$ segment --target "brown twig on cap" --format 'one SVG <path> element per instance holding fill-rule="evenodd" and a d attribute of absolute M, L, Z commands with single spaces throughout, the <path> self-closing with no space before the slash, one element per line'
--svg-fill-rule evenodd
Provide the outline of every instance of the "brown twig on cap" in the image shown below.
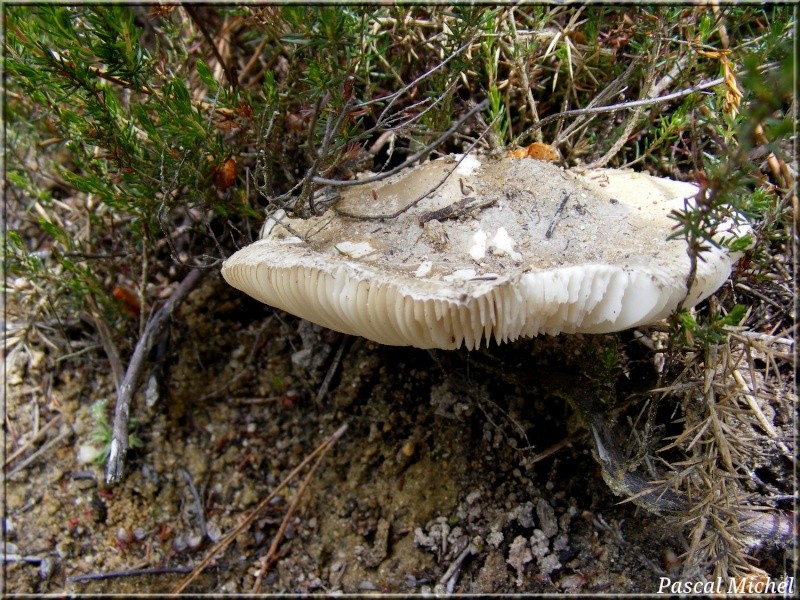
<path fill-rule="evenodd" d="M 110 450 L 106 470 L 106 482 L 110 484 L 119 480 L 123 473 L 125 456 L 128 449 L 128 428 L 130 405 L 145 363 L 146 358 L 170 316 L 202 276 L 202 271 L 195 269 L 188 274 L 161 308 L 150 317 L 137 344 L 117 395 Z"/>
<path fill-rule="evenodd" d="M 546 239 L 550 239 L 557 223 L 560 215 L 569 199 L 569 194 L 564 190 L 564 196 L 561 202 L 553 216 L 553 218 L 545 234 Z"/>
<path fill-rule="evenodd" d="M 490 207 L 497 203 L 497 198 L 478 198 L 470 196 L 453 203 L 441 209 L 422 213 L 419 217 L 420 225 L 435 219 L 439 221 L 450 219 L 456 219 L 475 210 L 480 210 Z"/>

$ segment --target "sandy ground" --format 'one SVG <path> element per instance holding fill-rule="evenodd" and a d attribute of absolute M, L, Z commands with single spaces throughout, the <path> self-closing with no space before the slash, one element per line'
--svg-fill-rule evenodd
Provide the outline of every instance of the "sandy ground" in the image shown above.
<path fill-rule="evenodd" d="M 511 355 L 494 349 L 486 353 L 440 353 L 385 347 L 318 328 L 244 298 L 214 274 L 193 291 L 174 319 L 167 351 L 154 375 L 161 392 L 147 400 L 141 390 L 132 411 L 141 445 L 129 454 L 124 481 L 107 488 L 102 463 L 82 462 L 103 445 L 92 438 L 100 429 L 90 409 L 97 400 L 106 400 L 109 415 L 114 404 L 114 386 L 101 348 L 66 361 L 44 348 L 7 357 L 5 532 L 7 557 L 5 591 L 23 593 L 167 592 L 175 587 L 221 537 L 244 519 L 305 457 L 344 423 L 348 428 L 311 477 L 272 561 L 266 560 L 271 543 L 307 471 L 291 482 L 188 589 L 209 592 L 303 592 L 483 592 L 616 593 L 657 592 L 661 577 L 677 576 L 688 541 L 676 519 L 650 514 L 614 496 L 603 482 L 583 429 L 564 402 L 553 396 L 545 377 L 518 377 L 527 370 L 576 369 L 611 349 L 627 352 L 630 368 L 622 384 L 627 394 L 652 384 L 648 356 L 635 357 L 619 336 L 542 338 L 516 345 Z M 790 551 L 758 546 L 751 552 L 761 568 L 777 578 L 795 568 Z M 566 439 L 568 443 L 545 458 L 539 454 Z"/>

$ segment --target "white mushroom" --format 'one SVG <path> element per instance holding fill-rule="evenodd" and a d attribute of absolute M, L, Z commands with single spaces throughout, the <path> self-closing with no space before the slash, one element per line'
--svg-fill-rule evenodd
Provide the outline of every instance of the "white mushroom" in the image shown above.
<path fill-rule="evenodd" d="M 365 337 L 384 344 L 449 349 L 465 346 L 471 350 L 492 339 L 498 343 L 545 333 L 574 332 L 601 333 L 617 331 L 663 319 L 679 306 L 691 307 L 711 294 L 727 279 L 736 256 L 716 247 L 702 254 L 691 291 L 685 290 L 690 264 L 684 240 L 667 240 L 676 223 L 668 214 L 691 204 L 698 188 L 690 184 L 619 170 L 576 172 L 540 160 L 468 156 L 456 169 L 458 156 L 431 161 L 381 182 L 345 188 L 337 205 L 321 216 L 303 220 L 276 213 L 265 226 L 262 239 L 233 254 L 223 265 L 223 276 L 233 286 L 266 303 L 335 330 Z M 422 225 L 438 221 L 435 241 Z M 729 235 L 742 235 L 748 228 L 730 226 Z"/>

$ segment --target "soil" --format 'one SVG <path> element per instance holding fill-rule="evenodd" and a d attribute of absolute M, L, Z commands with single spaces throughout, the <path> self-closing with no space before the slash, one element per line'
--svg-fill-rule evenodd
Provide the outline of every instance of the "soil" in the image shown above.
<path fill-rule="evenodd" d="M 179 309 L 152 375 L 160 391 L 145 398 L 144 384 L 131 411 L 140 445 L 128 454 L 124 479 L 114 487 L 104 484 L 103 461 L 84 462 L 103 447 L 92 435 L 101 430 L 91 408 L 99 400 L 107 400 L 106 415 L 113 410 L 115 390 L 101 347 L 64 360 L 47 348 L 22 350 L 7 356 L 5 553 L 21 559 L 5 563 L 6 591 L 18 593 L 166 593 L 175 587 L 221 537 L 239 523 L 324 440 L 345 423 L 348 427 L 311 477 L 279 545 L 276 561 L 264 560 L 307 471 L 291 481 L 187 589 L 192 592 L 260 592 L 653 593 L 662 577 L 676 575 L 688 542 L 676 518 L 651 514 L 615 496 L 603 481 L 581 423 L 548 386 L 547 370 L 571 371 L 612 351 L 627 355 L 630 368 L 614 385 L 627 396 L 653 383 L 652 356 L 633 358 L 633 343 L 617 335 L 544 337 L 482 352 L 437 352 L 382 346 L 322 329 L 254 302 L 226 285 L 218 275 L 208 275 Z M 776 577 L 792 570 L 792 555 L 779 549 L 756 546 L 752 553 L 761 568 Z M 558 450 L 542 457 L 542 452 L 565 441 Z"/>

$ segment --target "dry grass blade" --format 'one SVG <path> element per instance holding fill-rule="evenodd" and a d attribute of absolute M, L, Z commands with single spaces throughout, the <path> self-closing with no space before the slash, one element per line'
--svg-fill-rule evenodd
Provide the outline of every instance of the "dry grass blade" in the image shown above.
<path fill-rule="evenodd" d="M 294 514 L 304 493 L 326 454 L 324 452 L 319 455 L 317 459 L 310 469 L 296 493 L 281 522 L 267 553 L 261 562 L 263 566 L 259 569 L 253 589 L 254 594 L 259 591 L 264 576 L 272 566 L 279 559 L 278 548 L 285 534 L 285 532 Z"/>
<path fill-rule="evenodd" d="M 218 553 L 225 549 L 235 538 L 238 534 L 249 526 L 268 505 L 273 498 L 296 477 L 299 472 L 313 460 L 318 457 L 321 459 L 343 435 L 347 428 L 347 423 L 340 427 L 329 437 L 324 441 L 296 467 L 287 476 L 239 525 L 210 549 L 206 556 L 182 582 L 171 592 L 172 597 L 178 595 L 184 591 L 193 580 L 197 578 Z M 311 472 L 313 473 L 319 463 L 318 460 Z M 296 498 L 300 497 L 299 492 Z M 274 546 L 278 545 L 273 541 Z M 279 542 L 280 538 L 276 538 Z"/>
<path fill-rule="evenodd" d="M 196 7 L 187 3 L 182 6 L 189 15 L 194 23 L 200 30 L 218 62 L 224 71 L 229 84 L 234 89 L 238 84 L 238 79 L 230 66 L 223 56 L 215 41 L 213 36 L 206 26 L 206 20 L 198 11 Z"/>
<path fill-rule="evenodd" d="M 43 455 L 57 446 L 74 433 L 71 427 L 66 427 L 59 435 L 51 440 L 23 461 L 17 465 L 6 474 L 6 477 L 11 477 L 21 470 L 25 468 Z"/>
<path fill-rule="evenodd" d="M 37 441 L 52 427 L 61 423 L 61 415 L 57 415 L 40 429 L 36 433 L 28 442 L 21 446 L 9 456 L 5 459 L 4 468 L 8 468 L 12 462 L 20 456 Z"/>
<path fill-rule="evenodd" d="M 628 140 L 639 120 L 643 111 L 643 106 L 641 105 L 633 110 L 617 140 L 604 155 L 588 165 L 586 169 L 599 168 L 605 166 L 619 151 Z M 652 50 L 651 55 L 645 68 L 645 79 L 642 89 L 642 100 L 646 100 L 652 95 L 655 73 L 655 65 L 660 53 L 661 42 L 659 38 Z"/>

